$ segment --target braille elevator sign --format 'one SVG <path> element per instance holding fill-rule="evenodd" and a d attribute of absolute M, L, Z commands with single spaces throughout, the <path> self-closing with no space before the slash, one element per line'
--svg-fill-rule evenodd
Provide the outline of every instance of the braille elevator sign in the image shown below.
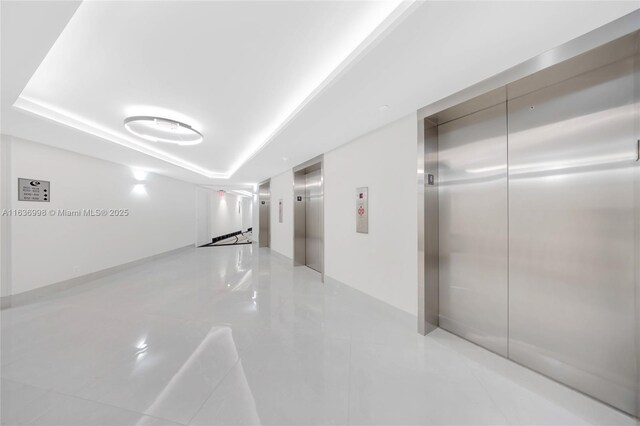
<path fill-rule="evenodd" d="M 18 178 L 18 200 L 21 201 L 50 202 L 50 182 L 36 179 L 32 179 Z"/>

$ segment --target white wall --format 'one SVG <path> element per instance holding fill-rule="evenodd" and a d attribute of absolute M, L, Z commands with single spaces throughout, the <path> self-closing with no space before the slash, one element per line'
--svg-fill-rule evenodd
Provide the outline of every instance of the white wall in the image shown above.
<path fill-rule="evenodd" d="M 253 226 L 252 221 L 253 202 L 251 198 L 241 196 L 227 191 L 224 196 L 220 196 L 219 192 L 205 188 L 197 187 L 196 190 L 197 214 L 196 235 L 196 245 L 200 246 L 211 242 L 212 238 L 238 231 L 246 231 L 246 229 Z M 237 209 L 240 204 L 240 210 Z"/>
<path fill-rule="evenodd" d="M 246 231 L 249 228 L 253 227 L 253 202 L 251 197 L 243 197 L 242 200 L 242 231 Z"/>
<path fill-rule="evenodd" d="M 216 191 L 213 191 L 210 200 L 210 224 L 211 238 L 242 230 L 241 196 L 228 192 L 221 195 Z"/>
<path fill-rule="evenodd" d="M 210 190 L 200 187 L 196 187 L 196 246 L 201 246 L 210 243 L 212 239 L 211 228 L 211 201 L 212 193 Z"/>
<path fill-rule="evenodd" d="M 0 215 L 0 296 L 6 296 L 10 295 L 10 237 L 10 225 L 11 217 L 6 215 Z M 0 212 L 9 208 L 10 198 L 10 192 L 6 186 L 11 181 L 10 168 L 10 139 L 2 135 L 0 138 Z"/>
<path fill-rule="evenodd" d="M 11 217 L 11 279 L 6 294 L 15 294 L 193 244 L 195 219 L 195 185 L 149 173 L 143 182 L 138 181 L 129 167 L 31 142 L 3 136 L 11 146 L 10 182 L 3 182 L 3 191 L 10 191 L 9 209 L 129 209 L 129 217 L 65 217 L 48 215 L 43 217 Z M 47 203 L 17 201 L 17 177 L 51 181 L 51 201 Z"/>
<path fill-rule="evenodd" d="M 417 115 L 412 114 L 326 154 L 324 158 L 325 248 L 325 274 L 374 297 L 412 314 L 417 313 L 417 208 L 416 185 Z M 358 187 L 369 187 L 369 234 L 356 234 L 355 193 Z"/>
<path fill-rule="evenodd" d="M 417 313 L 417 207 L 416 184 L 417 118 L 414 113 L 361 137 L 324 155 L 325 271 L 326 275 L 414 315 Z M 292 170 L 271 178 L 271 249 L 292 258 L 293 254 L 293 175 Z M 355 230 L 355 193 L 357 187 L 369 187 L 369 234 L 358 234 Z M 284 200 L 284 219 L 282 224 L 278 223 L 278 199 Z"/>
<path fill-rule="evenodd" d="M 270 184 L 270 213 L 271 249 L 279 253 L 292 259 L 293 257 L 293 172 L 290 170 L 272 178 Z M 279 223 L 279 208 L 278 203 L 281 198 L 284 202 L 283 211 L 283 223 Z"/>

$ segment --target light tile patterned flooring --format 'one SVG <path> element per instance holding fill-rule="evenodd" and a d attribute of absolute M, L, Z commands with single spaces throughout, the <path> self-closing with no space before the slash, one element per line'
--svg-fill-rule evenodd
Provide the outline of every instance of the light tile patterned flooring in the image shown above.
<path fill-rule="evenodd" d="M 232 247 L 190 249 L 122 271 L 41 302 L 2 311 L 1 424 L 74 425 L 352 424 L 541 425 L 597 424 L 637 425 L 635 420 L 611 408 L 441 330 L 424 337 L 416 334 L 415 318 L 341 284 L 321 284 L 319 274 L 305 267 L 293 267 L 285 260 L 253 245 Z"/>

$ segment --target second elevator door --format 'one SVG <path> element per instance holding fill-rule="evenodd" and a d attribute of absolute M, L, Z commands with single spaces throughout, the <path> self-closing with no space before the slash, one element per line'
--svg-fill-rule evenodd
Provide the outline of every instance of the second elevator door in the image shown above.
<path fill-rule="evenodd" d="M 508 118 L 509 126 L 509 354 L 512 359 L 631 413 L 636 409 L 636 283 L 638 207 L 637 115 L 634 81 L 640 77 L 634 70 L 634 57 L 625 59 L 536 91 L 510 101 Z"/>
<path fill-rule="evenodd" d="M 322 272 L 322 246 L 321 242 L 322 234 L 322 191 L 321 170 L 316 170 L 306 174 L 305 191 L 305 235 L 306 233 L 305 246 L 306 258 L 305 265 L 317 271 Z"/>
<path fill-rule="evenodd" d="M 596 52 L 593 70 L 583 71 L 587 60 L 582 56 L 574 77 L 566 78 L 570 65 L 511 84 L 508 101 L 438 125 L 439 326 L 636 416 L 640 406 L 638 365 L 639 324 L 638 251 L 640 247 L 640 141 L 638 137 L 640 57 L 634 52 L 625 58 L 622 48 L 637 52 L 637 34 L 630 42 L 625 38 L 615 49 Z M 604 66 L 602 61 L 616 55 L 621 57 Z"/>
<path fill-rule="evenodd" d="M 498 105 L 441 125 L 438 130 L 439 184 L 440 326 L 502 355 L 507 355 L 507 179 L 507 140 L 506 103 Z"/>

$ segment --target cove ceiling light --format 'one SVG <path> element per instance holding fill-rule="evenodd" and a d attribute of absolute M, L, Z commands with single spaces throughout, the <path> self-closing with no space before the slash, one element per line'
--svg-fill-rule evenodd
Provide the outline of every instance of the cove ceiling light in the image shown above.
<path fill-rule="evenodd" d="M 87 52 L 83 49 L 89 36 L 93 40 L 106 40 L 110 37 L 100 38 L 97 24 L 103 15 L 99 12 L 106 8 L 107 13 L 116 13 L 109 4 L 143 4 L 134 2 L 82 2 L 30 79 L 12 106 L 17 109 L 100 138 L 211 179 L 229 179 L 244 165 L 277 137 L 313 99 L 325 90 L 334 80 L 343 75 L 358 58 L 370 51 L 377 41 L 395 28 L 395 24 L 411 13 L 421 3 L 414 0 L 390 0 L 370 3 L 377 6 L 373 8 L 366 8 L 345 27 L 341 42 L 328 48 L 323 60 L 318 63 L 312 63 L 293 93 L 285 94 L 281 108 L 269 112 L 264 127 L 247 136 L 247 140 L 235 153 L 235 158 L 223 166 L 225 170 L 211 170 L 180 155 L 188 151 L 179 154 L 165 151 L 165 147 L 173 145 L 190 145 L 202 142 L 204 136 L 192 127 L 203 130 L 200 124 L 174 111 L 164 111 L 159 108 L 127 108 L 123 115 L 118 114 L 115 122 L 118 128 L 90 119 L 95 111 L 84 111 L 72 102 L 73 93 L 69 94 L 69 103 L 65 104 L 57 99 L 53 102 L 46 97 L 53 86 L 77 88 L 71 78 L 62 71 L 73 64 L 69 52 Z M 119 125 L 123 117 L 141 117 L 158 118 L 179 131 L 191 132 L 190 138 L 176 140 L 174 135 L 159 135 L 146 128 L 134 129 L 134 123 L 125 123 L 128 132 L 120 131 Z M 159 52 L 152 51 L 150 60 L 164 60 L 153 56 Z M 160 117 L 173 117 L 179 120 L 165 119 Z M 134 31 L 125 25 L 124 30 Z M 126 56 L 114 56 L 118 60 Z M 165 15 L 159 12 L 158 19 Z"/>
<path fill-rule="evenodd" d="M 200 144 L 203 140 L 203 135 L 189 125 L 173 120 L 164 118 L 149 116 L 135 116 L 124 119 L 124 125 L 127 130 L 134 135 L 149 141 L 154 142 L 170 143 L 177 144 L 182 146 Z"/>

